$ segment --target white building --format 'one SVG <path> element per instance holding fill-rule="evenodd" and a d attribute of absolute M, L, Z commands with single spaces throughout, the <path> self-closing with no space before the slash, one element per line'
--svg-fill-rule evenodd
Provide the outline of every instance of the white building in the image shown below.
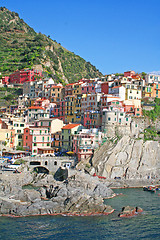
<path fill-rule="evenodd" d="M 125 87 L 121 86 L 115 86 L 111 88 L 109 88 L 109 94 L 111 94 L 115 96 L 115 97 L 119 97 L 121 101 L 122 99 L 122 101 L 125 100 Z"/>
<path fill-rule="evenodd" d="M 146 75 L 145 78 L 146 84 L 159 83 L 160 83 L 160 75 L 151 73 L 150 73 Z"/>

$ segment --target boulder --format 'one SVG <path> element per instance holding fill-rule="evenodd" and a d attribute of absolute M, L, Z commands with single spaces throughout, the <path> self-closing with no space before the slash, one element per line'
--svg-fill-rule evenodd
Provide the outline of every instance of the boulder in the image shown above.
<path fill-rule="evenodd" d="M 137 215 L 139 213 L 143 212 L 142 208 L 138 207 L 137 207 L 125 206 L 127 207 L 123 207 L 121 213 L 118 214 L 119 217 L 131 217 Z"/>

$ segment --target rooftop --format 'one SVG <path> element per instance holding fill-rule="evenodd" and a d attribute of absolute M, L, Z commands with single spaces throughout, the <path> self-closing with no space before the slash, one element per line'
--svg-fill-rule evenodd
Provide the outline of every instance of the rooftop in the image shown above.
<path fill-rule="evenodd" d="M 27 109 L 38 109 L 45 110 L 43 107 L 37 106 L 32 106 Z"/>
<path fill-rule="evenodd" d="M 68 124 L 61 129 L 71 129 L 80 125 L 81 124 Z"/>

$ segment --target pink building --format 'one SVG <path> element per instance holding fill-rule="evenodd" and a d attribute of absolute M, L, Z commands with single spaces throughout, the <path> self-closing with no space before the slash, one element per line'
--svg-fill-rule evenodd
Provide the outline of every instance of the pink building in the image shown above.
<path fill-rule="evenodd" d="M 46 149 L 50 150 L 51 142 L 51 134 L 49 132 L 48 128 L 42 127 L 29 127 L 24 129 L 23 142 L 23 147 L 27 150 L 31 151 L 33 156 L 39 154 L 39 150 Z"/>
<path fill-rule="evenodd" d="M 99 111 L 86 111 L 85 113 L 84 111 L 83 120 L 83 126 L 89 129 L 92 128 L 100 128 L 101 124 L 101 116 Z"/>
<path fill-rule="evenodd" d="M 95 84 L 93 83 L 83 83 L 81 86 L 81 92 L 82 94 L 95 93 Z"/>
<path fill-rule="evenodd" d="M 127 114 L 137 117 L 141 117 L 143 115 L 142 113 L 141 100 L 127 100 L 123 102 L 124 109 Z"/>
<path fill-rule="evenodd" d="M 135 75 L 135 71 L 129 70 L 131 71 L 128 71 L 124 72 L 124 77 L 133 77 L 131 76 Z"/>
<path fill-rule="evenodd" d="M 14 73 L 9 76 L 10 80 L 10 83 L 13 84 L 23 84 L 25 82 L 30 82 L 36 80 L 36 76 L 41 77 L 42 77 L 42 72 L 37 70 L 31 69 L 25 69 L 21 70 L 18 70 L 14 72 Z"/>
<path fill-rule="evenodd" d="M 65 121 L 65 101 L 63 101 L 65 100 L 61 101 L 57 104 L 55 104 L 51 111 L 51 117 L 60 119 L 61 120 Z"/>

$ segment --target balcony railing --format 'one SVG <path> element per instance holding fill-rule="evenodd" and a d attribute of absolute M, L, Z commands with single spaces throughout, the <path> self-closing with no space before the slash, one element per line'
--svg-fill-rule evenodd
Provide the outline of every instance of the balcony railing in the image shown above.
<path fill-rule="evenodd" d="M 93 149 L 92 145 L 81 145 L 80 144 L 79 149 Z"/>

